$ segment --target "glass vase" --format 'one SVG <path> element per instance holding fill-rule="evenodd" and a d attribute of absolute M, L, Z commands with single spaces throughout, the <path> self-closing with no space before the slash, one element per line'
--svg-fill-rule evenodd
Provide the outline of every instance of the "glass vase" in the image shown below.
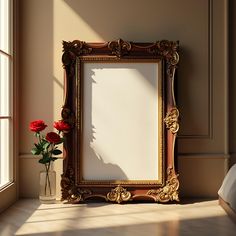
<path fill-rule="evenodd" d="M 40 187 L 39 192 L 39 198 L 41 203 L 55 203 L 56 199 L 56 172 L 53 170 L 46 168 L 45 170 L 41 171 L 40 170 L 39 183 Z"/>

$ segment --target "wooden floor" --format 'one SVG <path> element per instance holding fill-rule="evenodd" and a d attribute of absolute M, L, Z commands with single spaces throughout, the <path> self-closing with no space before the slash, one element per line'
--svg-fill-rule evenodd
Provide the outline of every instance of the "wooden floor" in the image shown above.
<path fill-rule="evenodd" d="M 37 200 L 28 199 L 26 200 L 20 200 L 7 210 L 0 215 L 0 236 L 17 235 L 32 235 L 36 236 L 57 235 L 102 236 L 167 236 L 180 236 L 184 235 L 189 236 L 236 236 L 236 225 L 228 217 L 224 211 L 218 204 L 218 200 L 205 200 L 187 201 L 181 204 L 157 204 L 151 203 L 127 204 L 123 205 L 102 203 L 94 203 L 74 205 L 60 203 L 47 205 L 41 203 Z"/>

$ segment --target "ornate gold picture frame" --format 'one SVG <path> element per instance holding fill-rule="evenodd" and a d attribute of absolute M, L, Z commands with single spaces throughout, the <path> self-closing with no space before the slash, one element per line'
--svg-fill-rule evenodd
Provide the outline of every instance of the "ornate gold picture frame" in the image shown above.
<path fill-rule="evenodd" d="M 115 41 L 100 43 L 88 43 L 77 40 L 70 42 L 63 42 L 63 65 L 66 73 L 65 90 L 65 101 L 62 112 L 62 118 L 72 126 L 71 131 L 65 136 L 63 173 L 61 182 L 62 192 L 62 200 L 75 203 L 97 198 L 118 203 L 136 200 L 151 200 L 157 202 L 179 201 L 178 194 L 179 183 L 175 167 L 175 141 L 179 126 L 178 121 L 179 113 L 176 105 L 174 93 L 174 84 L 175 72 L 179 60 L 178 49 L 178 42 L 164 40 L 153 43 L 140 43 L 126 42 L 120 39 Z"/>

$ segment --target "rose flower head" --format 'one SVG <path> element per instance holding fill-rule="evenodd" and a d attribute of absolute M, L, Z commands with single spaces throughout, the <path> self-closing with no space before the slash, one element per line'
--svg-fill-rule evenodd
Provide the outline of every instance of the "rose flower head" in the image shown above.
<path fill-rule="evenodd" d="M 30 122 L 30 123 L 29 127 L 31 131 L 35 132 L 39 132 L 45 129 L 47 126 L 44 122 L 43 120 L 37 120 Z"/>
<path fill-rule="evenodd" d="M 71 129 L 69 128 L 71 128 L 69 124 L 61 120 L 53 123 L 55 124 L 53 125 L 55 129 L 56 128 L 58 131 L 67 131 Z"/>
<path fill-rule="evenodd" d="M 53 132 L 49 132 L 48 134 L 47 132 L 46 139 L 47 141 L 51 143 L 57 144 L 61 142 L 61 138 L 57 133 Z"/>

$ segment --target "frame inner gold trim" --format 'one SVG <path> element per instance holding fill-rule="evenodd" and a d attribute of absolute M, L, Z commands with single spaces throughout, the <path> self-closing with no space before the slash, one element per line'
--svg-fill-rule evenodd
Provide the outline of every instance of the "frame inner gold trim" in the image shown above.
<path fill-rule="evenodd" d="M 164 127 L 163 121 L 164 117 L 163 106 L 163 88 L 164 84 L 163 77 L 164 79 L 163 68 L 163 61 L 160 59 L 121 59 L 117 60 L 117 58 L 113 56 L 108 57 L 96 56 L 81 56 L 79 61 L 77 61 L 76 65 L 78 84 L 78 92 L 79 98 L 77 102 L 77 113 L 79 118 L 78 123 L 78 127 L 80 135 L 80 141 L 79 139 L 80 149 L 80 157 L 78 165 L 79 169 L 78 184 L 81 186 L 110 186 L 123 185 L 121 186 L 138 185 L 142 186 L 151 185 L 155 185 L 162 186 L 164 182 L 163 169 L 163 158 L 165 155 L 163 145 L 164 147 L 164 141 L 163 137 Z M 82 142 L 84 129 L 83 126 L 83 121 L 84 117 L 83 110 L 84 97 L 83 90 L 83 86 L 84 74 L 84 63 L 132 63 L 136 64 L 141 63 L 156 63 L 158 66 L 157 76 L 158 84 L 158 96 L 157 100 L 158 112 L 158 128 L 157 132 L 158 148 L 157 152 L 158 154 L 158 180 L 96 180 L 83 180 L 83 171 L 82 167 L 83 157 L 83 150 Z"/>

